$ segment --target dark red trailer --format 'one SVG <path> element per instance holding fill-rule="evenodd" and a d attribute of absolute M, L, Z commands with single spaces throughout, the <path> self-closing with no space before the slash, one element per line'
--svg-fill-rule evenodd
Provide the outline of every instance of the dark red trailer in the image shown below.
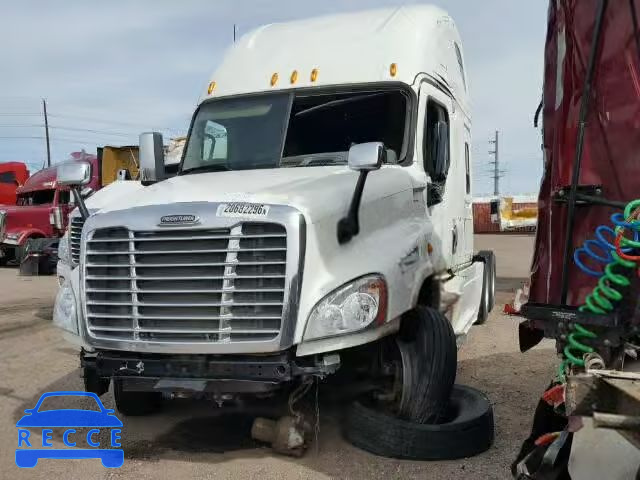
<path fill-rule="evenodd" d="M 531 270 L 530 301 L 535 303 L 580 305 L 595 285 L 595 278 L 583 274 L 572 261 L 572 252 L 594 234 L 594 230 L 601 224 L 611 224 L 609 216 L 629 201 L 640 196 L 640 44 L 635 12 L 640 11 L 640 1 L 617 0 L 608 2 L 599 24 L 597 16 L 603 2 L 599 0 L 551 0 L 549 9 L 545 56 L 542 126 L 545 167 L 538 203 L 539 212 L 535 252 Z M 581 122 L 584 126 L 582 152 L 578 148 Z M 588 90 L 590 57 L 593 51 L 592 75 Z M 599 26 L 599 45 L 592 49 Z"/>

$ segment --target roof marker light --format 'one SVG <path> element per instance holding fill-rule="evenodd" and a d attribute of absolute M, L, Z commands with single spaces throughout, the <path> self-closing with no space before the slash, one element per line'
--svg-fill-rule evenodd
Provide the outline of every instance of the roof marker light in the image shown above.
<path fill-rule="evenodd" d="M 392 63 L 390 66 L 390 74 L 393 78 L 394 77 L 397 75 L 397 65 L 396 63 Z"/>
<path fill-rule="evenodd" d="M 296 83 L 298 78 L 298 74 L 297 70 L 295 70 L 291 73 L 290 82 L 291 84 L 295 84 Z"/>
<path fill-rule="evenodd" d="M 216 83 L 215 81 L 211 81 L 208 86 L 208 87 L 207 91 L 210 96 L 216 87 Z"/>
<path fill-rule="evenodd" d="M 316 82 L 316 81 L 318 77 L 318 69 L 316 68 L 314 68 L 311 73 L 311 74 L 310 78 L 311 82 Z"/>
<path fill-rule="evenodd" d="M 272 74 L 270 82 L 271 86 L 275 86 L 278 81 L 278 72 Z"/>

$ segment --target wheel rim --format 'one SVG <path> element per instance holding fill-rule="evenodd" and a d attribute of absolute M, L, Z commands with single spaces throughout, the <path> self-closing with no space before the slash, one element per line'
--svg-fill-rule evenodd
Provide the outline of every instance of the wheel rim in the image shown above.
<path fill-rule="evenodd" d="M 397 411 L 400 416 L 406 416 L 409 412 L 410 394 L 409 387 L 412 383 L 413 370 L 411 366 L 410 355 L 410 344 L 399 339 L 396 339 L 396 344 L 400 353 L 400 366 L 399 379 L 400 383 L 399 388 L 399 397 L 397 407 Z"/>
<path fill-rule="evenodd" d="M 393 354 L 384 364 L 383 370 L 387 373 L 387 378 L 392 377 L 385 382 L 385 387 L 375 397 L 380 403 L 383 409 L 388 411 L 397 416 L 402 416 L 408 413 L 411 397 L 409 389 L 411 383 L 413 372 L 410 361 L 411 355 L 411 343 L 396 339 L 388 344 L 393 346 Z"/>

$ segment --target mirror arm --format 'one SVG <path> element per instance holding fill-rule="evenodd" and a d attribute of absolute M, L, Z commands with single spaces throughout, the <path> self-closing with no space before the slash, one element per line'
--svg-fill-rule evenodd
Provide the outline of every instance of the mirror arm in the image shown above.
<path fill-rule="evenodd" d="M 343 218 L 338 222 L 337 229 L 337 236 L 339 244 L 343 244 L 346 243 L 359 233 L 359 209 L 367 175 L 370 172 L 367 170 L 361 170 L 359 175 L 354 193 L 351 202 L 347 216 Z"/>
<path fill-rule="evenodd" d="M 79 187 L 75 186 L 71 188 L 76 204 L 84 221 L 89 217 L 89 213 L 83 198 L 80 191 L 79 192 Z"/>

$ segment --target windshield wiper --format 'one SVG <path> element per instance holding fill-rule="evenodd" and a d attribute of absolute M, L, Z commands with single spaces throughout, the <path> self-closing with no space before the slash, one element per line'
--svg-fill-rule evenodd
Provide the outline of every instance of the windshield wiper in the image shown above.
<path fill-rule="evenodd" d="M 322 166 L 346 165 L 346 162 L 342 159 L 315 159 L 303 164 L 294 165 L 294 167 Z"/>
<path fill-rule="evenodd" d="M 346 98 L 333 100 L 317 105 L 308 108 L 300 111 L 294 114 L 295 117 L 303 116 L 315 112 L 330 108 L 341 105 L 359 101 L 362 100 L 369 99 L 385 95 L 385 91 L 371 94 L 361 95 Z"/>
<path fill-rule="evenodd" d="M 200 166 L 194 167 L 181 171 L 179 175 L 183 175 L 197 173 L 211 172 L 228 171 L 231 169 L 224 165 L 202 165 Z"/>

